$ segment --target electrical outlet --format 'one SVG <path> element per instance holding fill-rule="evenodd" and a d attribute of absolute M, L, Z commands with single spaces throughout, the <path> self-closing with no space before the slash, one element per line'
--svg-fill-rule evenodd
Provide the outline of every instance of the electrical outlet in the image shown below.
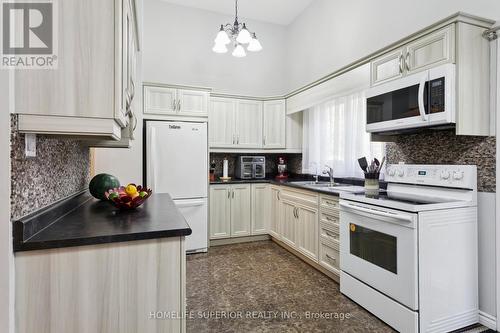
<path fill-rule="evenodd" d="M 25 136 L 25 156 L 28 157 L 36 157 L 36 134 L 28 133 L 26 133 Z"/>

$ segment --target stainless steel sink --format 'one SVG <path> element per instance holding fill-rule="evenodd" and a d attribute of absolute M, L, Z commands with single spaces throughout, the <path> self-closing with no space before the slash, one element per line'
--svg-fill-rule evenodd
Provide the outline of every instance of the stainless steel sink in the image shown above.
<path fill-rule="evenodd" d="M 317 183 L 313 181 L 298 181 L 296 182 L 290 182 L 290 184 L 298 185 L 307 187 L 318 188 L 332 188 L 340 186 L 347 186 L 344 184 L 335 183 L 325 182 L 317 182 Z"/>

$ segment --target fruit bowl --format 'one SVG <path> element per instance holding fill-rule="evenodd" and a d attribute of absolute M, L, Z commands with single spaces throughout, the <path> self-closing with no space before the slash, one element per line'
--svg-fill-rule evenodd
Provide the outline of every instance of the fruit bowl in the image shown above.
<path fill-rule="evenodd" d="M 116 188 L 111 189 L 105 192 L 105 197 L 118 208 L 121 210 L 129 210 L 137 208 L 141 205 L 150 197 L 152 193 L 151 189 L 144 188 L 140 185 L 136 186 L 135 184 L 130 184 L 125 187 L 123 186 Z"/>

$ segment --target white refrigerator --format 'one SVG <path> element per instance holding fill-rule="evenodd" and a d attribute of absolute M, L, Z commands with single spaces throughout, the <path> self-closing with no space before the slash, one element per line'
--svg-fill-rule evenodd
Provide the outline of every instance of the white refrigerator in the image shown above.
<path fill-rule="evenodd" d="M 206 252 L 208 245 L 208 150 L 207 123 L 199 122 L 155 121 L 146 121 L 146 183 L 156 193 L 169 193 L 186 220 L 192 230 L 192 234 L 186 237 L 186 251 L 191 252 Z"/>

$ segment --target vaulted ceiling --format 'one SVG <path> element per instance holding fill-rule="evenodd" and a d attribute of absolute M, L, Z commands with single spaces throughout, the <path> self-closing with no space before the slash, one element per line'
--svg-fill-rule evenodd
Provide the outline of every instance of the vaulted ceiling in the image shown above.
<path fill-rule="evenodd" d="M 288 25 L 302 12 L 306 9 L 313 0 L 238 0 L 239 16 L 243 18 L 251 19 L 281 25 Z M 235 0 L 163 0 L 173 4 L 200 9 L 216 12 L 229 15 L 234 15 L 235 11 Z"/>

